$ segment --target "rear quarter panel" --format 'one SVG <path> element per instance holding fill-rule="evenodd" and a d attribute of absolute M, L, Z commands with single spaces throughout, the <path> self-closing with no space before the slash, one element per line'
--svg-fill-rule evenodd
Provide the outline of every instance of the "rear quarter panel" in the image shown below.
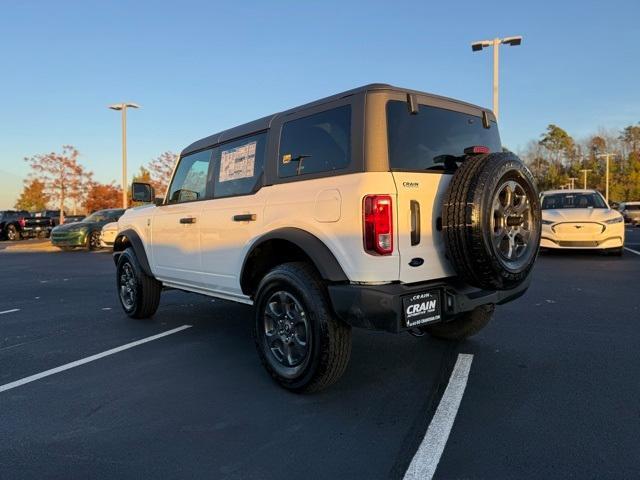
<path fill-rule="evenodd" d="M 290 227 L 299 228 L 313 234 L 325 244 L 336 258 L 351 282 L 386 283 L 399 280 L 399 258 L 396 250 L 390 256 L 376 256 L 366 253 L 363 247 L 362 218 L 362 204 L 364 196 L 368 194 L 389 194 L 395 200 L 396 190 L 392 175 L 388 172 L 371 172 L 332 176 L 309 180 L 302 180 L 264 188 L 268 190 L 264 213 L 263 234 L 279 228 Z M 251 245 L 247 245 L 244 250 L 248 251 Z"/>

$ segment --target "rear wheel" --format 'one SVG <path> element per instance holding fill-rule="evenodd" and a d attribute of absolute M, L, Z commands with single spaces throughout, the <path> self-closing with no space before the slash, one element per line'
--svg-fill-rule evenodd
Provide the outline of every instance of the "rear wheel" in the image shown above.
<path fill-rule="evenodd" d="M 21 239 L 20 235 L 18 231 L 14 225 L 8 225 L 6 234 L 8 240 L 13 241 L 19 240 Z"/>
<path fill-rule="evenodd" d="M 495 309 L 495 305 L 483 305 L 469 312 L 465 312 L 453 320 L 446 322 L 423 327 L 423 331 L 425 331 L 434 337 L 449 340 L 462 340 L 474 335 L 484 328 L 492 318 Z"/>
<path fill-rule="evenodd" d="M 256 297 L 254 335 L 257 350 L 262 363 L 271 376 L 282 386 L 292 391 L 309 392 L 321 390 L 336 382 L 345 371 L 350 357 L 351 347 L 351 327 L 335 317 L 328 302 L 323 283 L 314 269 L 309 264 L 296 262 L 280 265 L 269 272 L 260 283 Z"/>
<path fill-rule="evenodd" d="M 156 312 L 159 305 L 160 297 L 162 288 L 162 284 L 154 278 L 147 275 L 142 269 L 132 249 L 128 248 L 120 254 L 117 266 L 117 272 L 116 276 L 118 295 L 119 300 L 125 312 L 132 318 L 141 319 L 150 317 Z"/>
<path fill-rule="evenodd" d="M 89 235 L 87 239 L 87 248 L 90 250 L 96 250 L 100 249 L 100 232 L 98 231 L 92 231 Z"/>

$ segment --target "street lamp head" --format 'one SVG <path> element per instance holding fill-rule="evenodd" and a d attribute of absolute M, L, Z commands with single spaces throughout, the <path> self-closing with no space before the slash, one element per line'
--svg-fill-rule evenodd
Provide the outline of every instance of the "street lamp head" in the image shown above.
<path fill-rule="evenodd" d="M 110 109 L 118 111 L 122 110 L 126 108 L 140 108 L 140 105 L 139 105 L 135 103 L 120 103 L 118 104 L 113 104 L 108 107 Z"/>
<path fill-rule="evenodd" d="M 492 42 L 488 40 L 482 40 L 484 41 L 479 41 L 471 43 L 472 51 L 481 51 L 483 48 L 488 47 L 492 45 Z"/>
<path fill-rule="evenodd" d="M 506 45 L 515 46 L 521 45 L 522 41 L 522 36 L 513 36 L 511 37 L 506 37 L 502 39 L 501 43 Z"/>

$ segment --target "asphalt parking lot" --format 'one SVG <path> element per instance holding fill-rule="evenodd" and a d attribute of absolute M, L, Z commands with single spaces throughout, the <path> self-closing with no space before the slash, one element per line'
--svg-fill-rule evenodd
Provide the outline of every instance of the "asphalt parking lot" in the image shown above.
<path fill-rule="evenodd" d="M 0 478 L 310 478 L 403 478 L 437 410 L 459 354 L 473 355 L 462 400 L 434 478 L 634 478 L 640 467 L 640 328 L 640 228 L 628 228 L 626 253 L 621 258 L 589 253 L 543 255 L 537 263 L 531 288 L 522 299 L 498 308 L 494 321 L 476 337 L 461 343 L 356 330 L 351 362 L 343 379 L 328 391 L 312 395 L 294 395 L 276 386 L 261 368 L 251 338 L 252 308 L 177 291 L 165 291 L 158 314 L 150 321 L 132 321 L 122 313 L 116 297 L 113 261 L 107 252 L 40 252 L 36 242 L 0 245 Z M 184 326 L 189 327 L 21 385 L 21 379 Z"/>

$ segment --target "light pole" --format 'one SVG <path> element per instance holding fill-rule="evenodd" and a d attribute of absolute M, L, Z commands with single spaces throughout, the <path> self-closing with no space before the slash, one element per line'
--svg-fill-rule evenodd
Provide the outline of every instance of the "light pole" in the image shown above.
<path fill-rule="evenodd" d="M 584 176 L 583 177 L 583 189 L 587 190 L 587 174 L 593 170 L 589 169 L 581 169 L 580 172 L 582 172 Z"/>
<path fill-rule="evenodd" d="M 473 52 L 480 51 L 484 48 L 493 47 L 493 112 L 497 120 L 499 113 L 499 46 L 502 44 L 513 46 L 521 45 L 522 40 L 522 36 L 511 36 L 513 37 L 495 38 L 492 40 L 485 40 L 474 42 L 471 45 Z"/>
<path fill-rule="evenodd" d="M 575 180 L 578 180 L 578 178 L 574 177 L 570 177 L 569 179 L 571 183 L 570 186 L 571 184 L 571 189 L 575 189 Z"/>
<path fill-rule="evenodd" d="M 609 173 L 610 157 L 613 157 L 617 155 L 614 153 L 606 153 L 604 154 L 597 154 L 596 157 L 599 158 L 604 158 L 606 159 L 606 163 L 605 186 L 605 199 L 608 204 L 609 198 Z"/>
<path fill-rule="evenodd" d="M 126 112 L 127 108 L 140 108 L 139 104 L 131 103 L 120 103 L 108 106 L 111 110 L 121 111 L 122 119 L 122 208 L 126 209 L 128 205 L 127 170 L 127 159 L 126 136 Z"/>

